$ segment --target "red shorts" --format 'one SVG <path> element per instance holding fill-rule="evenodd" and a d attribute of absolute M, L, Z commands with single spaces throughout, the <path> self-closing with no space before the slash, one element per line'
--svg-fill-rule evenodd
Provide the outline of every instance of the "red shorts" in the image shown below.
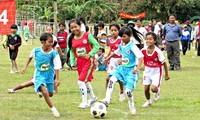
<path fill-rule="evenodd" d="M 83 81 L 83 82 L 87 80 L 89 82 L 91 82 L 93 78 L 93 75 L 92 74 L 94 70 L 94 58 L 86 59 L 82 58 L 78 58 L 77 61 L 77 65 L 78 73 L 79 77 L 78 80 Z"/>

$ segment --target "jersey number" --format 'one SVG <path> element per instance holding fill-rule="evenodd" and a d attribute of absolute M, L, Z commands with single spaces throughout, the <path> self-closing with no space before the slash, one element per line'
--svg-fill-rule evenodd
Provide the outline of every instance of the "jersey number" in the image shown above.
<path fill-rule="evenodd" d="M 7 17 L 7 10 L 3 10 L 3 11 L 0 15 L 0 22 L 3 22 L 4 25 L 7 25 L 8 20 Z"/>

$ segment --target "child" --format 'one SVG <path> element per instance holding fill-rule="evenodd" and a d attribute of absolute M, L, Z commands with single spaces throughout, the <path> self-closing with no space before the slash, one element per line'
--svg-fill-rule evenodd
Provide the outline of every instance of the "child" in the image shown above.
<path fill-rule="evenodd" d="M 31 53 L 29 58 L 23 71 L 25 72 L 28 65 L 33 57 L 35 58 L 35 72 L 34 76 L 35 82 L 34 81 L 35 86 L 35 90 L 38 94 L 38 92 L 42 92 L 43 95 L 46 102 L 51 109 L 52 112 L 55 117 L 60 117 L 60 114 L 54 106 L 50 98 L 51 97 L 53 96 L 54 86 L 58 86 L 60 84 L 59 81 L 59 70 L 61 67 L 61 63 L 60 58 L 57 52 L 52 48 L 53 44 L 53 39 L 52 35 L 48 33 L 44 33 L 40 38 L 41 44 L 42 42 L 42 47 L 34 48 Z M 54 72 L 56 75 L 55 81 L 54 78 Z"/>
<path fill-rule="evenodd" d="M 188 44 L 190 41 L 190 34 L 188 30 L 187 29 L 187 25 L 184 25 L 182 32 L 181 40 L 182 48 L 183 55 L 187 55 L 186 54 L 188 48 Z"/>
<path fill-rule="evenodd" d="M 102 47 L 100 47 L 96 55 L 95 54 L 95 59 L 96 71 L 105 71 L 107 67 L 105 63 L 103 63 L 103 60 L 105 56 L 105 49 Z"/>
<path fill-rule="evenodd" d="M 131 115 L 135 115 L 136 113 L 135 105 L 134 104 L 132 91 L 136 86 L 138 79 L 138 73 L 141 67 L 141 64 L 143 60 L 143 55 L 137 46 L 131 41 L 132 31 L 129 27 L 124 27 L 126 28 L 122 28 L 119 32 L 119 35 L 121 38 L 123 42 L 119 45 L 117 50 L 116 50 L 108 56 L 105 60 L 105 61 L 109 60 L 112 57 L 117 54 L 122 54 L 122 65 L 118 66 L 111 74 L 112 75 L 109 81 L 106 93 L 106 98 L 105 98 L 101 101 L 107 105 L 110 103 L 112 91 L 113 91 L 114 85 L 118 80 L 122 82 L 124 82 L 125 91 L 128 97 L 128 102 L 131 114 Z M 138 59 L 138 64 L 136 63 L 136 59 Z"/>
<path fill-rule="evenodd" d="M 60 70 L 65 70 L 64 66 L 65 62 L 67 64 L 69 60 L 68 61 L 67 54 L 67 41 L 66 43 L 68 35 L 69 34 L 65 31 L 65 27 L 66 27 L 64 22 L 60 23 L 59 24 L 59 29 L 60 29 L 57 34 L 58 42 L 59 45 L 62 51 L 63 54 L 64 52 L 64 55 L 60 55 L 62 65 L 62 69 Z"/>
<path fill-rule="evenodd" d="M 21 38 L 20 36 L 16 34 L 17 30 L 17 25 L 13 24 L 12 26 L 11 24 L 11 33 L 12 34 L 8 35 L 7 45 L 9 48 L 9 53 L 11 61 L 11 67 L 10 74 L 14 74 L 14 68 L 16 69 L 15 73 L 19 73 L 19 71 L 17 65 L 16 60 L 18 53 L 18 49 L 21 45 Z"/>
<path fill-rule="evenodd" d="M 106 33 L 104 29 L 104 23 L 103 22 L 99 22 L 98 25 L 98 31 L 99 29 L 97 37 L 98 38 L 98 42 L 100 42 L 100 40 L 106 38 L 105 34 L 106 36 Z"/>
<path fill-rule="evenodd" d="M 108 45 L 110 48 L 108 55 L 108 56 L 114 52 L 114 51 L 118 49 L 118 47 L 121 43 L 122 41 L 120 37 L 118 36 L 120 28 L 121 27 L 117 24 L 111 24 L 109 27 L 111 36 L 112 36 L 108 41 Z M 108 67 L 106 79 L 106 88 L 107 88 L 109 80 L 109 76 L 112 71 L 119 66 L 118 61 L 123 57 L 120 55 L 116 55 L 112 57 L 109 62 Z M 125 100 L 124 89 L 123 84 L 124 83 L 119 81 L 120 90 L 120 94 L 118 95 L 120 95 L 119 99 L 121 102 Z"/>
<path fill-rule="evenodd" d="M 96 101 L 97 99 L 93 92 L 92 87 L 90 83 L 92 81 L 93 77 L 92 72 L 93 74 L 94 68 L 94 56 L 98 50 L 99 49 L 99 45 L 92 35 L 87 33 L 81 32 L 81 24 L 80 20 L 76 19 L 69 21 L 69 27 L 72 33 L 68 39 L 68 43 L 70 55 L 70 62 L 73 70 L 74 68 L 75 70 L 75 59 L 76 57 L 78 73 L 79 77 L 78 79 L 78 83 L 82 97 L 82 103 L 77 107 L 82 108 L 86 108 L 88 107 Z M 90 100 L 87 101 L 87 92 L 90 96 Z"/>
<path fill-rule="evenodd" d="M 24 38 L 26 42 L 28 41 L 29 33 L 29 25 L 28 27 L 27 23 L 25 23 L 24 30 Z"/>
<path fill-rule="evenodd" d="M 157 37 L 155 33 L 151 32 L 150 32 L 146 34 L 146 43 L 147 47 L 146 47 L 141 50 L 144 56 L 144 63 L 145 69 L 143 73 L 143 81 L 145 96 L 147 100 L 145 104 L 141 107 L 149 107 L 152 103 L 150 99 L 150 85 L 151 87 L 151 91 L 156 94 L 154 94 L 154 101 L 157 102 L 160 96 L 160 87 L 162 75 L 162 67 L 164 64 L 165 74 L 165 80 L 168 80 L 169 78 L 168 71 L 165 58 L 162 51 L 155 45 L 156 43 Z"/>

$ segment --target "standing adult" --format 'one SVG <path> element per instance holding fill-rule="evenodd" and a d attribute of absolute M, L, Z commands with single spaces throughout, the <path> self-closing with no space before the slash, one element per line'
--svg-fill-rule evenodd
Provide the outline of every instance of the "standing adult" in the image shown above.
<path fill-rule="evenodd" d="M 194 34 L 194 38 L 196 42 L 195 46 L 197 50 L 197 56 L 200 56 L 200 28 L 199 30 L 200 26 L 200 22 L 198 22 L 196 28 L 195 26 Z"/>
<path fill-rule="evenodd" d="M 180 27 L 180 26 L 175 23 L 176 18 L 175 15 L 170 15 L 169 18 L 169 23 L 167 23 L 164 27 L 163 34 L 166 40 L 166 44 L 167 56 L 170 65 L 169 70 L 174 70 L 174 66 L 176 70 L 180 70 L 180 51 L 179 40 L 181 35 L 182 37 L 182 31 Z"/>

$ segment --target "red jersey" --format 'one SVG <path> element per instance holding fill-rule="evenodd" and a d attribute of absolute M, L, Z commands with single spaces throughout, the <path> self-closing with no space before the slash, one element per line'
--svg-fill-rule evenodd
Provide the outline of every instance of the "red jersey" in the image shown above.
<path fill-rule="evenodd" d="M 57 40 L 60 47 L 61 48 L 67 48 L 67 43 L 66 42 L 68 35 L 68 33 L 64 31 L 65 32 L 59 32 L 57 33 L 57 37 L 58 39 Z"/>
<path fill-rule="evenodd" d="M 91 45 L 88 40 L 88 33 L 84 33 L 84 34 L 81 39 L 78 39 L 78 40 L 74 38 L 72 40 L 72 46 L 74 54 L 76 58 L 83 58 L 84 55 L 90 52 L 92 48 Z"/>
<path fill-rule="evenodd" d="M 112 51 L 113 52 L 118 49 L 118 47 L 121 42 L 122 41 L 120 37 L 118 36 L 116 40 L 115 41 L 111 41 L 111 39 L 108 40 L 108 44 L 110 48 L 109 55 Z M 120 58 L 123 56 L 119 55 L 121 56 L 116 55 L 112 57 L 115 58 Z"/>
<path fill-rule="evenodd" d="M 144 56 L 144 65 L 151 68 L 161 67 L 165 61 L 165 58 L 162 51 L 157 47 L 155 45 L 155 48 L 153 52 L 151 53 L 153 54 L 148 54 L 147 49 L 147 47 L 146 47 L 141 50 Z"/>

